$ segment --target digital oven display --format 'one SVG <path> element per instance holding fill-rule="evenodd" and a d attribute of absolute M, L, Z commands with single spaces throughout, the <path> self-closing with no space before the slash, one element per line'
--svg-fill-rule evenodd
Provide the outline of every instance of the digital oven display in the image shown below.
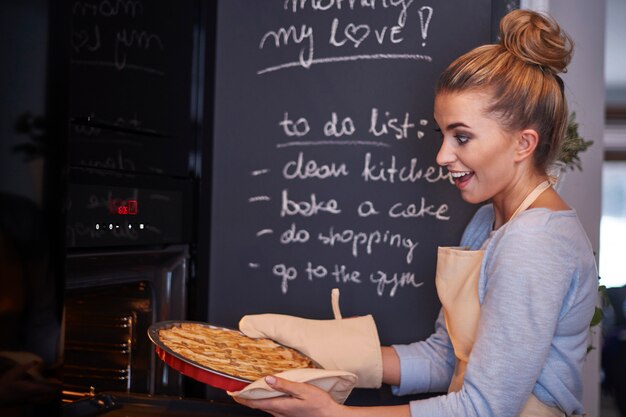
<path fill-rule="evenodd" d="M 121 199 L 111 198 L 109 202 L 109 211 L 111 214 L 124 215 L 138 215 L 138 200 L 125 200 Z"/>
<path fill-rule="evenodd" d="M 167 244 L 183 241 L 185 221 L 188 217 L 184 215 L 185 199 L 183 192 L 187 192 L 182 186 L 178 189 L 152 188 L 136 188 L 94 184 L 70 184 L 66 229 L 66 239 L 68 248 L 79 247 L 109 247 L 125 245 Z"/>

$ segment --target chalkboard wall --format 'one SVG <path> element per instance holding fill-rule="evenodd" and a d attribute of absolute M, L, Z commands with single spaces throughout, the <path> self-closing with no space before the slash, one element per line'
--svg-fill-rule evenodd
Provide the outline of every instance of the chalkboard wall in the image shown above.
<path fill-rule="evenodd" d="M 243 314 L 272 312 L 331 319 L 330 290 L 339 287 L 343 316 L 373 314 L 383 343 L 402 343 L 426 338 L 432 331 L 439 308 L 434 281 L 437 245 L 457 245 L 462 231 L 477 208 L 462 202 L 446 171 L 437 166 L 435 159 L 439 144 L 432 116 L 434 86 L 439 73 L 456 57 L 475 46 L 492 41 L 495 12 L 503 6 L 489 1 L 286 1 L 226 0 L 218 2 L 214 108 L 210 272 L 207 307 L 209 322 L 234 327 Z"/>

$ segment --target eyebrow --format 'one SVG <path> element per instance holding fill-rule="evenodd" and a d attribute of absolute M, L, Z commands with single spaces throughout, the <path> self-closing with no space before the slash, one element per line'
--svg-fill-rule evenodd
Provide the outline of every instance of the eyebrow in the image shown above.
<path fill-rule="evenodd" d="M 459 127 L 463 127 L 468 128 L 470 127 L 461 122 L 458 122 L 450 124 L 447 126 L 447 130 L 450 130 Z"/>

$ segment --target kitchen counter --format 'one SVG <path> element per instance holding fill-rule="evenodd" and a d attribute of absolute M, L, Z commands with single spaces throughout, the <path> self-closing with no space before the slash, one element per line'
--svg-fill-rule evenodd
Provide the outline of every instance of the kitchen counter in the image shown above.
<path fill-rule="evenodd" d="M 269 414 L 247 408 L 235 403 L 219 402 L 208 400 L 191 399 L 172 397 L 117 393 L 102 393 L 90 398 L 86 398 L 72 403 L 64 404 L 62 412 L 63 417 L 89 417 L 93 416 L 116 417 L 219 417 L 231 416 L 249 417 L 266 416 Z"/>

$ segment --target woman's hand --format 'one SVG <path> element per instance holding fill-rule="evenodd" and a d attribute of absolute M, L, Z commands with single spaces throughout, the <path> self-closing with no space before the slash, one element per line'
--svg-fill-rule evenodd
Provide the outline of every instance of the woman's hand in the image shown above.
<path fill-rule="evenodd" d="M 288 395 L 274 398 L 257 400 L 250 400 L 234 397 L 234 400 L 248 407 L 262 410 L 271 414 L 276 417 L 324 417 L 328 416 L 339 417 L 346 408 L 340 404 L 336 403 L 328 393 L 310 384 L 294 382 L 284 379 L 272 376 L 267 376 L 264 381 L 271 387 Z"/>

